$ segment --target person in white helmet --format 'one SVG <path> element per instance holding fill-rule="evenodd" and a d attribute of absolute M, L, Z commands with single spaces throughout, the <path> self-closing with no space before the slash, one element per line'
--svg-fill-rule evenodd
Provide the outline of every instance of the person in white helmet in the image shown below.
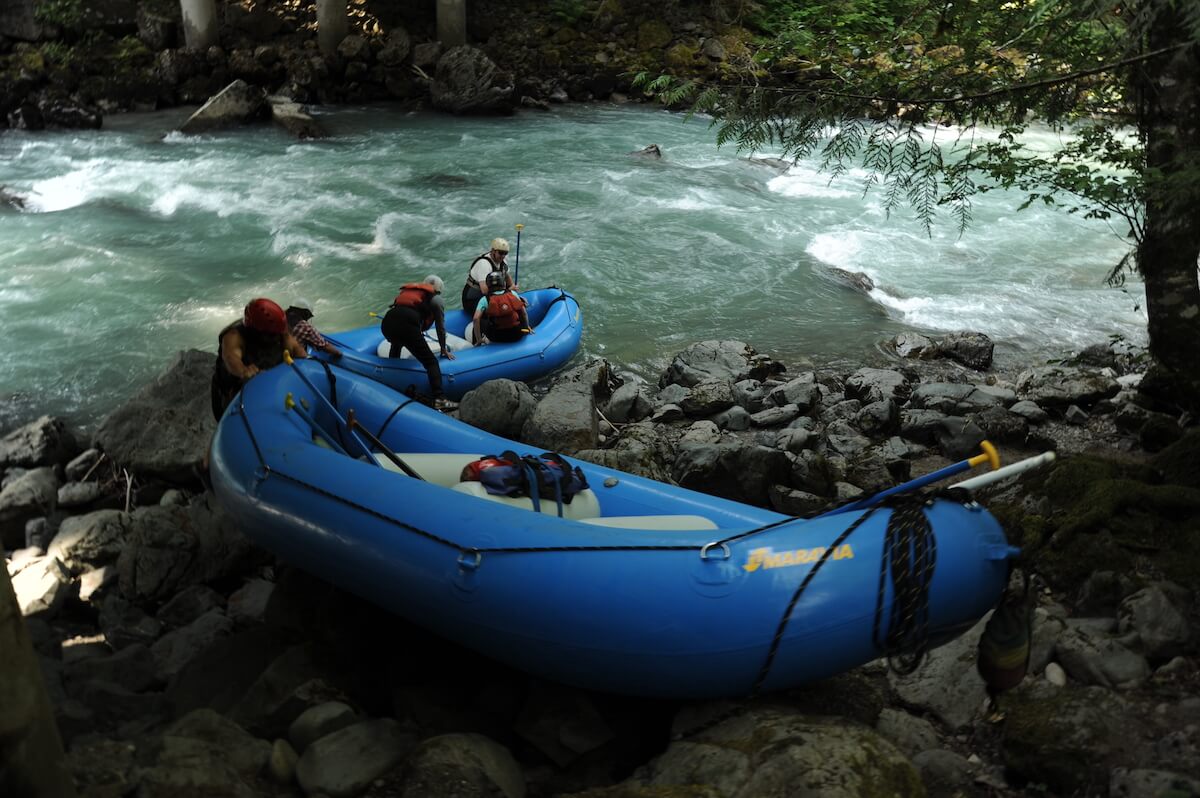
<path fill-rule="evenodd" d="M 326 352 L 336 359 L 341 357 L 342 353 L 318 332 L 310 321 L 313 316 L 312 305 L 307 299 L 296 298 L 286 310 L 286 317 L 291 334 L 306 350 L 319 349 Z"/>
<path fill-rule="evenodd" d="M 487 293 L 487 276 L 494 272 L 500 272 L 504 274 L 507 287 L 516 290 L 516 286 L 508 272 L 506 257 L 510 249 L 509 242 L 503 238 L 494 238 L 491 243 L 490 250 L 476 257 L 471 264 L 461 297 L 463 309 L 472 314 L 481 298 Z"/>

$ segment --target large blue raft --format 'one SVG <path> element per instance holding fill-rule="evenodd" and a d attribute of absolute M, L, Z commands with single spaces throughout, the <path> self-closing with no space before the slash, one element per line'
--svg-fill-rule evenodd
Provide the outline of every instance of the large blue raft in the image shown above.
<path fill-rule="evenodd" d="M 247 535 L 283 559 L 486 655 L 547 679 L 603 691 L 652 697 L 707 698 L 781 689 L 829 676 L 883 656 L 945 643 L 971 626 L 997 602 L 1006 583 L 1012 549 L 995 519 L 975 503 L 938 498 L 900 510 L 888 507 L 803 520 L 580 461 L 590 487 L 565 505 L 543 499 L 535 512 L 529 498 L 489 496 L 479 483 L 459 480 L 462 466 L 483 454 L 539 451 L 470 427 L 360 375 L 309 360 L 274 368 L 252 379 L 219 423 L 212 449 L 211 473 L 216 494 Z M 423 478 L 408 477 L 381 455 L 366 456 L 369 436 L 354 437 L 334 419 L 353 409 L 356 420 Z"/>
<path fill-rule="evenodd" d="M 524 336 L 519 342 L 466 348 L 454 352 L 455 360 L 439 359 L 445 395 L 451 399 L 459 399 L 469 391 L 491 379 L 504 378 L 521 381 L 542 377 L 567 363 L 579 348 L 582 334 L 582 319 L 579 304 L 572 295 L 555 286 L 521 292 L 528 304 L 527 312 L 536 334 Z M 380 324 L 376 323 L 325 336 L 343 352 L 341 359 L 333 360 L 320 350 L 314 351 L 314 357 L 337 364 L 341 368 L 367 376 L 402 392 L 411 386 L 422 392 L 430 390 L 425 368 L 411 355 L 399 358 L 388 358 Z M 446 328 L 449 335 L 462 339 L 471 324 L 471 315 L 461 310 L 446 310 Z M 436 337 L 430 347 L 437 353 Z M 383 355 L 379 355 L 381 344 L 385 347 Z"/>

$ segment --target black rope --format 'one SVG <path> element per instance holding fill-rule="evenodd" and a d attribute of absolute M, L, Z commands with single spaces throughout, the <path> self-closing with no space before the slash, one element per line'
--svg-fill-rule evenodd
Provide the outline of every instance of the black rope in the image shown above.
<path fill-rule="evenodd" d="M 820 558 L 809 571 L 793 594 L 778 624 L 766 658 L 750 691 L 751 698 L 756 695 L 768 676 L 782 641 L 783 636 L 798 600 L 823 566 L 830 558 L 836 549 L 882 505 L 878 505 L 866 511 L 839 535 L 831 545 L 827 547 Z"/>
<path fill-rule="evenodd" d="M 875 645 L 889 659 L 889 667 L 899 674 L 910 674 L 919 667 L 928 649 L 929 589 L 936 566 L 937 552 L 936 539 L 924 510 L 931 497 L 918 495 L 914 496 L 898 496 L 889 503 L 894 507 L 884 537 L 872 634 Z M 893 593 L 886 634 L 882 632 L 884 595 L 889 574 Z"/>
<path fill-rule="evenodd" d="M 375 434 L 377 438 L 382 439 L 383 433 L 398 413 L 404 408 L 415 401 L 415 399 L 409 399 L 396 407 L 383 423 L 380 428 Z"/>

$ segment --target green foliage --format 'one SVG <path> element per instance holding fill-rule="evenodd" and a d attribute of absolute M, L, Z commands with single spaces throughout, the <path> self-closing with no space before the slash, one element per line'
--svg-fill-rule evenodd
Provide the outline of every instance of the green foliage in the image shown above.
<path fill-rule="evenodd" d="M 575 27 L 587 13 L 587 3 L 583 0 L 550 0 L 548 7 L 551 16 L 561 24 L 568 27 Z"/>
<path fill-rule="evenodd" d="M 35 9 L 35 19 L 44 24 L 55 25 L 67 28 L 77 28 L 83 24 L 85 8 L 84 0 L 40 0 Z"/>

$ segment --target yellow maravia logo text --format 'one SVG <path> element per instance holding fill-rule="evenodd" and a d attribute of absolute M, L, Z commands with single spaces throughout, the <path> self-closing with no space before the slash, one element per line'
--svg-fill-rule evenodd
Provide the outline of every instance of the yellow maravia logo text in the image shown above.
<path fill-rule="evenodd" d="M 822 558 L 826 551 L 824 547 L 819 548 L 790 550 L 777 553 L 771 548 L 760 548 L 751 550 L 747 561 L 743 568 L 750 573 L 760 568 L 769 569 L 804 564 L 810 564 L 815 563 Z M 833 551 L 828 559 L 839 560 L 855 557 L 851 545 L 843 544 Z"/>

